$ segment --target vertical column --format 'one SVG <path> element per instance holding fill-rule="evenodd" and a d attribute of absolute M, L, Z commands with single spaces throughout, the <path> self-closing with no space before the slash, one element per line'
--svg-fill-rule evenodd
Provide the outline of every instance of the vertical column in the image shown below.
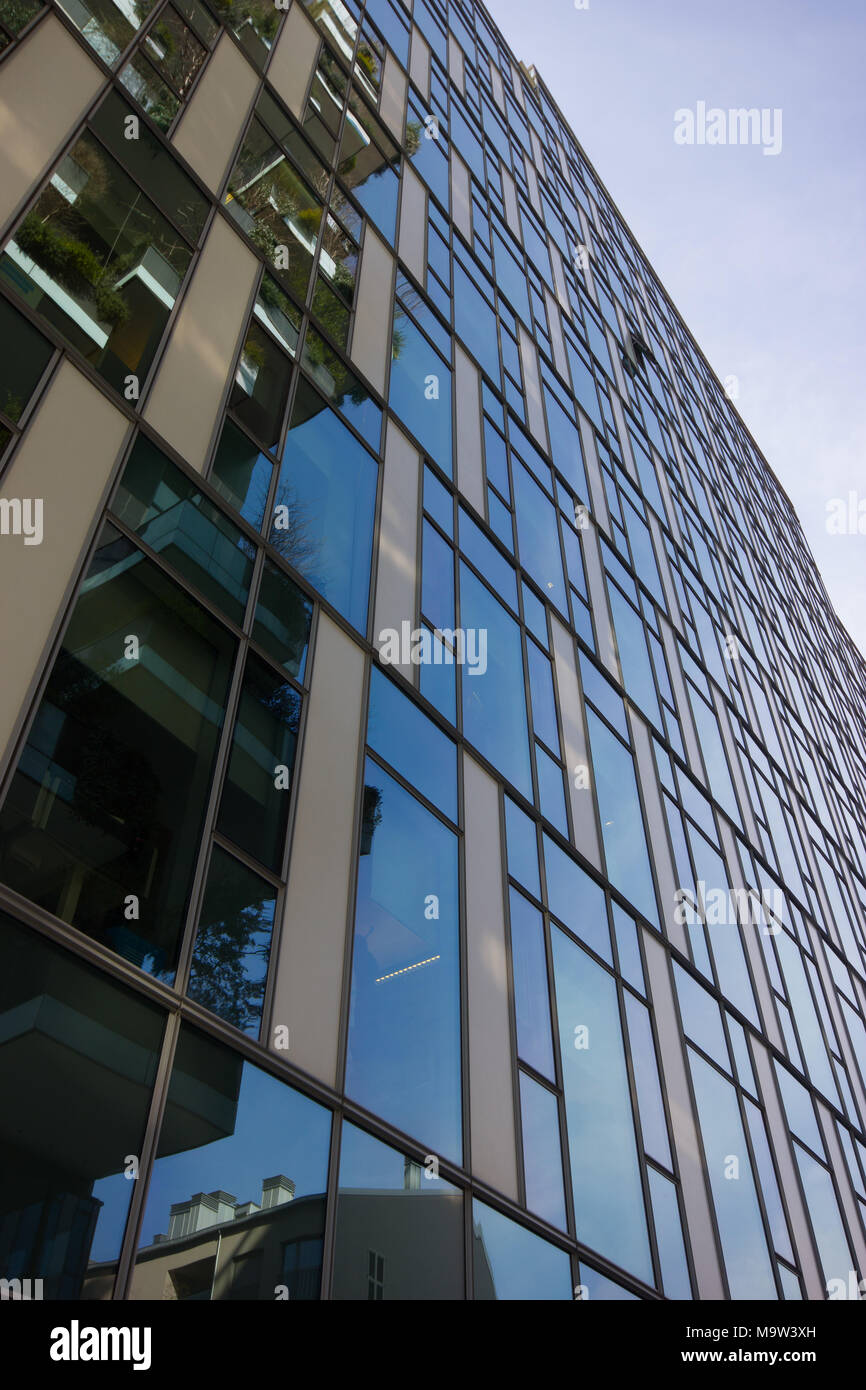
<path fill-rule="evenodd" d="M 351 898 L 358 764 L 364 691 L 365 659 L 362 650 L 325 614 L 319 614 L 308 714 L 301 759 L 298 807 L 277 957 L 272 1023 L 289 1028 L 289 1060 L 329 1085 L 336 1085 L 344 962 L 347 938 L 347 917 Z"/>
<path fill-rule="evenodd" d="M 517 1199 L 517 1167 L 512 1057 L 499 800 L 497 782 L 467 754 L 463 754 L 464 786 L 467 965 L 471 1139 L 473 1175 L 512 1198 Z"/>

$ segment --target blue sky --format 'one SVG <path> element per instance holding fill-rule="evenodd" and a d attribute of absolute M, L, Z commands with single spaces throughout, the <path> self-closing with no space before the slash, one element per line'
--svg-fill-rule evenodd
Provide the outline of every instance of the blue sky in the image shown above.
<path fill-rule="evenodd" d="M 797 0 L 589 0 L 589 9 L 576 10 L 573 0 L 487 0 L 488 8 L 519 58 L 536 67 L 716 373 L 739 378 L 738 410 L 795 506 L 832 601 L 855 641 L 866 652 L 866 535 L 828 533 L 828 504 L 854 491 L 866 504 L 866 385 L 864 381 L 866 212 L 864 193 L 866 86 L 862 75 L 866 20 L 864 0 L 833 0 L 828 6 Z M 782 149 L 776 158 L 756 146 L 677 145 L 673 140 L 674 112 L 703 100 L 710 107 L 782 108 Z"/>

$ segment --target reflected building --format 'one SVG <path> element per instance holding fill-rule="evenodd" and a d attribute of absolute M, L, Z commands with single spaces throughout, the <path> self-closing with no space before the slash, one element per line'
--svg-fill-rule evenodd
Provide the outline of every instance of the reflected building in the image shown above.
<path fill-rule="evenodd" d="M 792 507 L 538 74 L 511 53 L 483 5 L 464 0 L 61 0 L 0 3 L 0 101 L 23 136 L 0 188 L 0 577 L 6 662 L 0 702 L 0 1281 L 42 1280 L 45 1298 L 85 1300 L 820 1300 L 866 1276 L 866 668 L 831 607 Z"/>

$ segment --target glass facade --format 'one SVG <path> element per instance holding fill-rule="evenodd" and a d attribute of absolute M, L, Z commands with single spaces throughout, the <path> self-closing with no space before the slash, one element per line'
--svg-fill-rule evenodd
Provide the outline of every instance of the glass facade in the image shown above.
<path fill-rule="evenodd" d="M 866 1276 L 866 666 L 831 608 L 791 506 L 536 72 L 515 61 L 483 6 L 470 0 L 251 0 L 19 1 L 0 5 L 0 86 L 33 44 L 75 44 L 95 92 L 75 126 L 57 135 L 0 228 L 0 558 L 33 540 L 14 625 L 22 677 L 0 714 L 0 1279 L 43 1278 L 46 1298 L 94 1300 L 817 1300 Z M 73 385 L 94 420 L 71 497 L 64 444 L 81 422 L 55 420 Z M 38 480 L 46 544 L 25 530 Z M 219 87 L 229 64 L 245 97 Z"/>

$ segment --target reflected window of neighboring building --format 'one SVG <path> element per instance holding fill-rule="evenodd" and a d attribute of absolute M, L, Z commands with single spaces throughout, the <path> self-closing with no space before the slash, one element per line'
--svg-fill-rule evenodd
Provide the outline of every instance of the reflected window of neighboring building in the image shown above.
<path fill-rule="evenodd" d="M 422 1165 L 346 1122 L 342 1131 L 332 1298 L 336 1301 L 419 1301 L 460 1300 L 464 1298 L 463 1197 L 459 1190 Z"/>
<path fill-rule="evenodd" d="M 330 1112 L 221 1044 L 184 1025 L 178 1043 L 142 1227 L 130 1296 L 131 1300 L 272 1300 L 287 1296 L 291 1299 L 319 1299 L 330 1135 Z M 302 1265 L 286 1260 L 285 1249 L 298 1241 L 309 1241 Z M 246 1268 L 236 1262 L 241 1256 L 256 1257 Z M 319 1252 L 318 1263 L 311 1259 L 313 1249 Z"/>

